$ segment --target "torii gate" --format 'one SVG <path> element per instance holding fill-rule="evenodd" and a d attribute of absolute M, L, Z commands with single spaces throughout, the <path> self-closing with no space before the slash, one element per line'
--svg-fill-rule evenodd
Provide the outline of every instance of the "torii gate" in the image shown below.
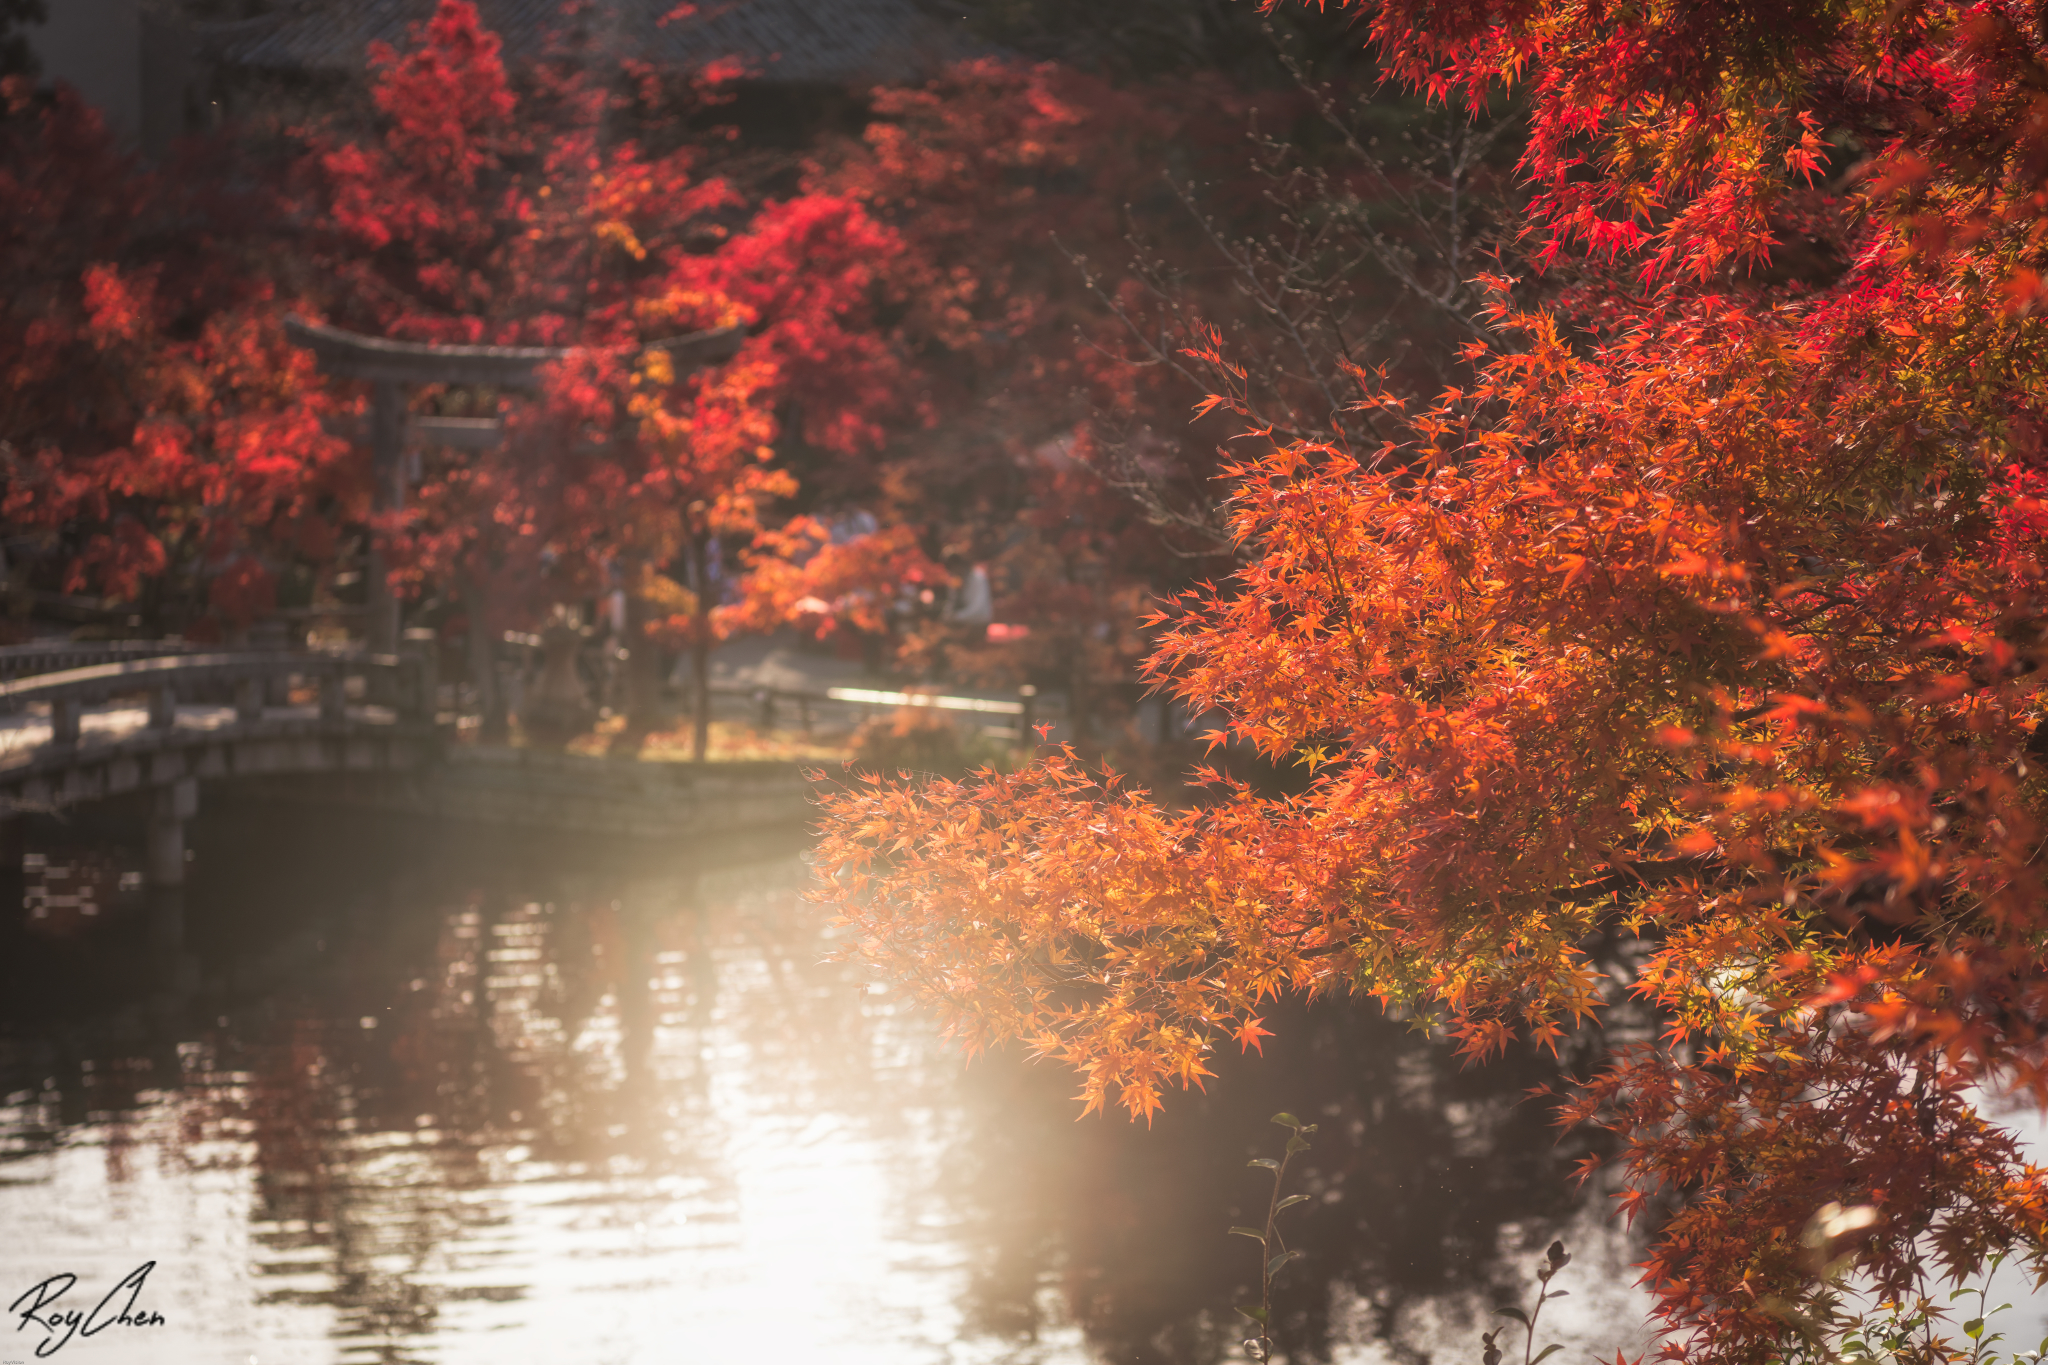
<path fill-rule="evenodd" d="M 380 513 L 403 510 L 407 482 L 402 458 L 408 435 L 402 387 L 439 383 L 473 385 L 524 392 L 540 388 L 540 367 L 576 353 L 576 348 L 522 347 L 413 343 L 370 337 L 289 317 L 284 329 L 294 343 L 312 352 L 323 375 L 369 381 L 372 393 L 370 443 L 373 459 L 373 510 Z M 396 654 L 399 640 L 399 605 L 390 591 L 384 557 L 371 537 L 365 571 L 368 646 L 372 654 Z M 679 373 L 731 359 L 744 337 L 744 328 L 733 326 L 652 342 L 638 352 L 666 351 Z M 410 422 L 412 435 L 421 442 L 474 450 L 495 449 L 504 435 L 500 420 L 421 417 Z"/>

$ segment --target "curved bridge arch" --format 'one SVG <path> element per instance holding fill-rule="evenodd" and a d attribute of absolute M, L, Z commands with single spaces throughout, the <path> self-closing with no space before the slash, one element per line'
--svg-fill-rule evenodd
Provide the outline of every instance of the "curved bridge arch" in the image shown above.
<path fill-rule="evenodd" d="M 42 812 L 137 791 L 154 793 L 149 832 L 149 874 L 156 885 L 179 885 L 184 877 L 184 821 L 196 812 L 199 779 L 333 772 L 383 772 L 416 769 L 438 750 L 432 680 L 423 659 L 355 654 L 222 652 L 129 659 L 34 674 L 0 684 L 0 740 L 0 817 Z M 313 688 L 311 703 L 294 703 L 293 688 Z"/>
<path fill-rule="evenodd" d="M 809 784 L 799 763 L 781 761 L 643 762 L 499 747 L 449 744 L 435 714 L 437 683 L 427 659 L 411 656 L 250 651 L 134 657 L 39 673 L 0 683 L 0 820 L 139 792 L 150 794 L 147 864 L 152 885 L 179 886 L 185 877 L 185 822 L 197 813 L 200 781 L 226 779 L 266 800 L 309 800 L 560 835 L 668 842 L 711 837 L 726 841 L 802 827 L 811 812 Z M 291 778 L 329 774 L 312 790 Z"/>

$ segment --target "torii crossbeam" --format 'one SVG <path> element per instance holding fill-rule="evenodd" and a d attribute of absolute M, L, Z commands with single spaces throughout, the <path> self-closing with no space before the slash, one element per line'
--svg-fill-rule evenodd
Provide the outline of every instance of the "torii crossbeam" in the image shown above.
<path fill-rule="evenodd" d="M 469 385 L 527 392 L 538 390 L 542 366 L 577 353 L 581 348 L 525 347 L 417 343 L 371 337 L 291 317 L 284 322 L 288 338 L 315 355 L 322 375 L 368 381 L 372 388 L 370 442 L 373 458 L 373 507 L 376 512 L 401 511 L 405 500 L 405 400 L 400 387 L 439 383 Z M 389 588 L 384 557 L 372 538 L 365 574 L 369 648 L 374 653 L 395 654 L 399 636 L 399 607 Z M 731 359 L 744 337 L 744 328 L 733 326 L 656 341 L 640 348 L 638 354 L 664 350 L 680 372 Z M 418 434 L 441 443 L 471 449 L 487 449 L 496 444 L 501 430 L 494 422 L 454 419 L 422 419 Z"/>

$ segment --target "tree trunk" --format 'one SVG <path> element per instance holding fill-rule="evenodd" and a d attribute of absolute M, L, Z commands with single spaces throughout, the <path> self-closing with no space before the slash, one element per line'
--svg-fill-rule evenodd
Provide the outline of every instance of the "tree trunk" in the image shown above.
<path fill-rule="evenodd" d="M 476 693 L 481 718 L 479 740 L 485 743 L 502 744 L 509 738 L 509 716 L 501 696 L 496 673 L 496 650 L 487 622 L 486 599 L 481 586 L 472 574 L 466 572 L 461 577 L 460 590 L 468 625 L 466 642 L 467 670 Z"/>
<path fill-rule="evenodd" d="M 646 575 L 644 563 L 636 556 L 628 559 L 624 580 L 626 587 L 625 631 L 621 643 L 627 652 L 621 676 L 622 694 L 618 701 L 627 721 L 611 748 L 614 753 L 637 755 L 646 736 L 662 728 L 660 650 L 648 632 L 651 614 L 648 600 L 636 589 Z"/>
<path fill-rule="evenodd" d="M 709 689 L 710 613 L 713 605 L 704 536 L 693 528 L 688 539 L 689 564 L 695 601 L 691 632 L 694 715 L 693 760 L 702 763 L 707 758 L 711 711 L 711 698 Z"/>
<path fill-rule="evenodd" d="M 378 518 L 403 510 L 406 488 L 403 456 L 405 401 L 395 382 L 379 381 L 372 386 L 372 451 L 373 477 L 372 522 L 367 535 L 364 571 L 368 649 L 375 654 L 396 654 L 401 630 L 401 606 L 388 580 L 389 565 L 385 548 L 379 542 Z"/>

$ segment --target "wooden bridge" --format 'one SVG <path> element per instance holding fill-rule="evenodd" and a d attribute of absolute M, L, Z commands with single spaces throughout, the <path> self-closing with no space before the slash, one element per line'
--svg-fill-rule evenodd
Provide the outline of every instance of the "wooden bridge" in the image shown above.
<path fill-rule="evenodd" d="M 0 820 L 136 793 L 147 795 L 148 879 L 160 888 L 183 884 L 186 860 L 185 823 L 197 812 L 202 783 L 227 783 L 274 800 L 337 802 L 451 819 L 596 835 L 682 839 L 796 824 L 808 814 L 807 787 L 794 764 L 656 764 L 455 745 L 450 714 L 437 713 L 438 688 L 427 657 L 318 652 L 197 652 L 178 646 L 79 646 L 0 653 L 0 719 Z"/>

